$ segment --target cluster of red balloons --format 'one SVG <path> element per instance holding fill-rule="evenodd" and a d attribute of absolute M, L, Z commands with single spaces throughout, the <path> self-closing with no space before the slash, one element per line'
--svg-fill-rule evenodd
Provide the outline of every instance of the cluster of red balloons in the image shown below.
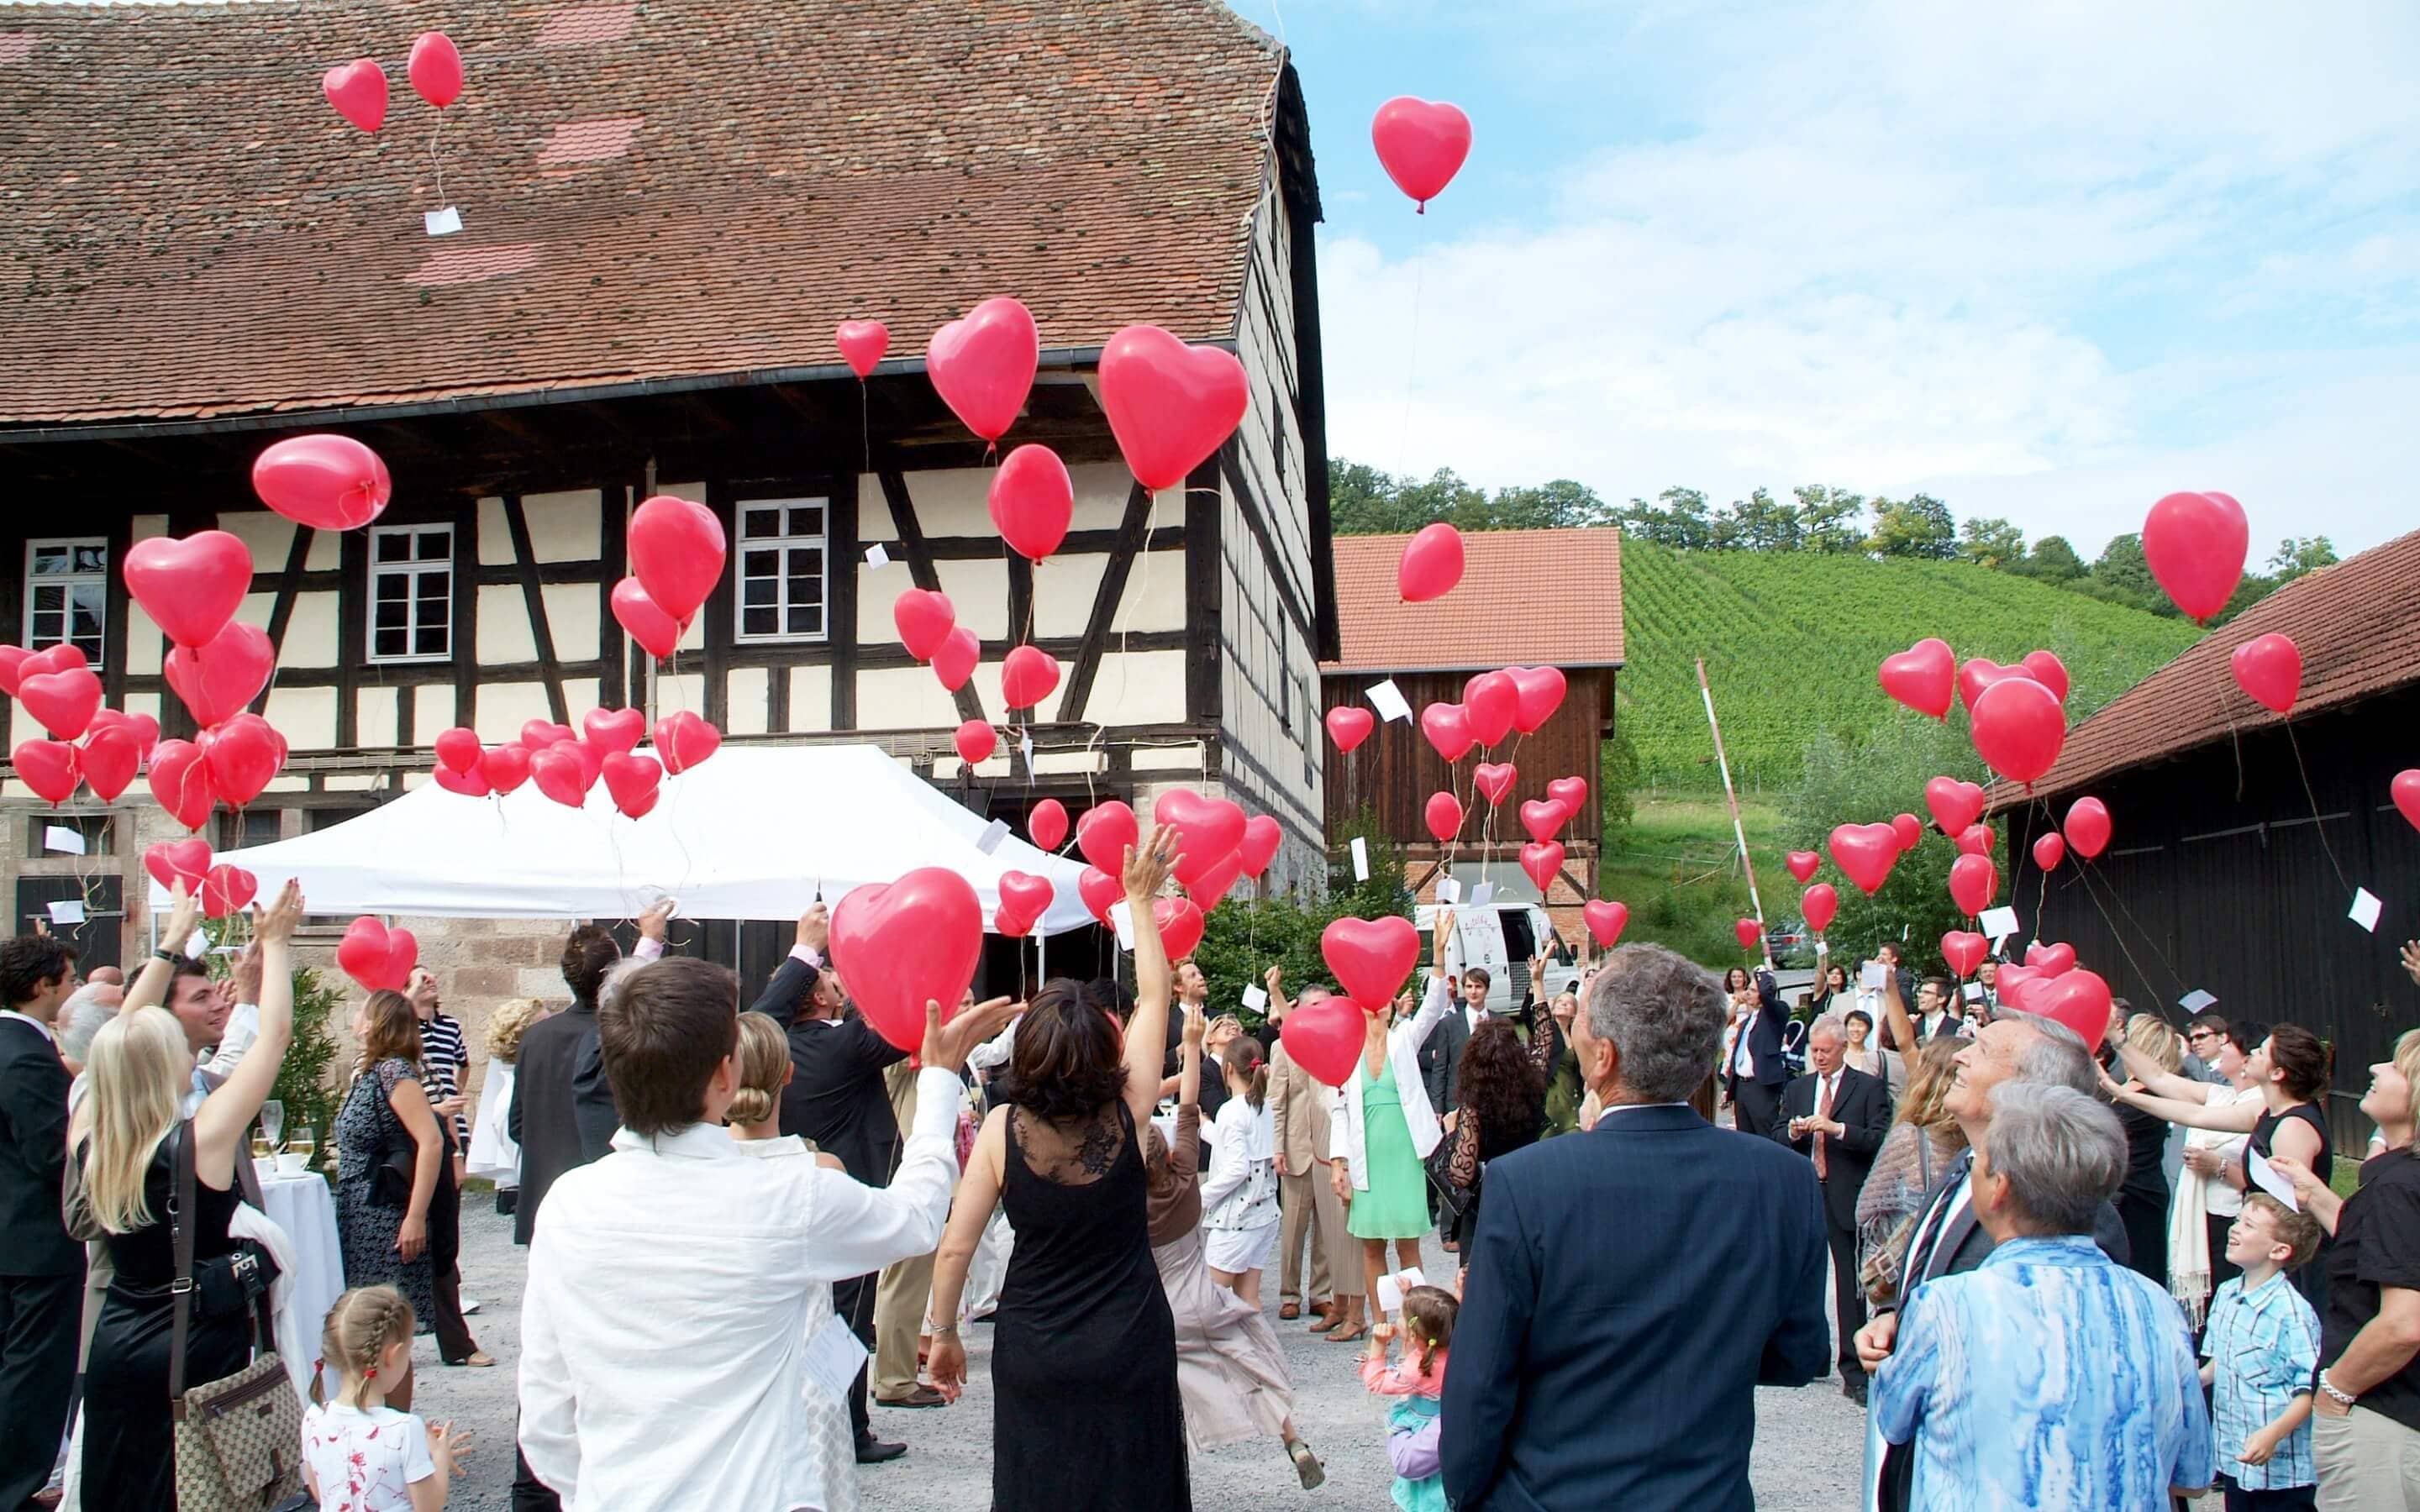
<path fill-rule="evenodd" d="M 1260 879 L 1271 864 L 1283 840 L 1279 821 L 1269 815 L 1246 815 L 1240 805 L 1181 788 L 1163 792 L 1154 806 L 1155 825 L 1178 828 L 1183 839 L 1174 874 L 1200 915 L 1216 909 L 1239 878 Z M 1079 878 L 1079 894 L 1093 916 L 1106 924 L 1124 891 L 1118 877 L 1125 849 L 1140 843 L 1140 822 L 1130 805 L 1114 800 L 1091 808 L 1075 825 L 1077 847 L 1089 865 Z M 1163 917 L 1163 942 L 1171 960 L 1182 959 L 1200 939 L 1197 928 L 1188 938 L 1181 934 L 1185 916 L 1171 912 Z M 1064 839 L 1064 810 L 1060 807 L 1046 827 L 1040 806 L 1028 823 L 1038 845 L 1050 836 Z"/>
<path fill-rule="evenodd" d="M 637 820 L 656 808 L 663 777 L 681 773 L 709 758 L 721 747 L 721 732 L 695 714 L 683 710 L 656 722 L 651 754 L 635 749 L 647 730 L 643 711 L 597 709 L 587 712 L 579 733 L 563 724 L 535 718 L 525 723 L 517 740 L 487 748 L 474 730 L 455 726 L 437 736 L 434 780 L 446 791 L 474 797 L 506 795 L 531 780 L 546 797 L 570 808 L 583 808 L 589 792 L 601 780 L 619 812 Z"/>
<path fill-rule="evenodd" d="M 998 933 L 1007 937 L 1024 937 L 1055 901 L 1055 888 L 1047 877 L 1013 870 L 1002 872 L 998 887 L 1000 902 L 994 912 L 993 924 Z"/>
<path fill-rule="evenodd" d="M 1512 667 L 1476 674 L 1466 682 L 1461 702 L 1432 702 L 1421 711 L 1420 722 L 1424 737 L 1447 763 L 1456 762 L 1475 746 L 1492 748 L 1514 732 L 1533 733 L 1560 707 L 1568 686 L 1563 673 L 1554 667 Z M 1363 721 L 1347 721 L 1347 734 L 1358 726 L 1361 733 L 1352 736 L 1355 746 L 1367 734 L 1366 716 Z M 1343 750 L 1353 748 L 1338 736 L 1335 717 L 1339 710 L 1329 715 L 1329 732 Z"/>
<path fill-rule="evenodd" d="M 0 691 L 18 699 L 55 739 L 21 741 L 11 753 L 17 774 L 37 795 L 56 805 L 71 796 L 81 782 L 104 802 L 114 801 L 128 786 L 159 742 L 159 725 L 152 717 L 101 707 L 101 687 L 80 648 L 64 641 L 37 654 L 13 645 L 0 646 Z"/>
<path fill-rule="evenodd" d="M 376 132 L 383 124 L 389 103 L 389 83 L 380 64 L 375 58 L 364 57 L 330 69 L 322 77 L 323 93 L 343 119 L 365 131 Z M 453 103 L 463 90 L 464 71 L 458 48 L 443 32 L 431 31 L 417 38 L 411 52 L 406 73 L 415 91 L 432 106 L 442 109 Z"/>
<path fill-rule="evenodd" d="M 401 991 L 407 986 L 417 961 L 417 941 L 411 931 L 400 927 L 390 928 L 374 916 L 357 917 L 336 947 L 339 966 L 368 991 Z"/>
<path fill-rule="evenodd" d="M 2063 828 L 2048 829 L 2037 838 L 2031 850 L 2037 867 L 2046 873 L 2058 868 L 2070 851 L 2086 859 L 2096 857 L 2106 848 L 2112 834 L 2112 820 L 2106 806 L 2099 798 L 2087 795 L 2071 805 Z"/>
<path fill-rule="evenodd" d="M 659 659 L 672 656 L 698 611 L 721 578 L 728 544 L 719 517 L 705 504 L 671 496 L 655 496 L 642 502 L 629 520 L 628 548 L 633 573 L 618 580 L 609 598 L 615 620 L 650 655 Z"/>
<path fill-rule="evenodd" d="M 1984 658 L 1973 658 L 1961 667 L 1950 645 L 1936 638 L 1926 638 L 1904 652 L 1884 658 L 1878 670 L 1878 682 L 1893 700 L 1936 719 L 1946 720 L 1953 702 L 1963 702 L 1975 748 L 1988 766 L 2009 779 L 2028 785 L 2050 770 L 2063 747 L 2068 729 L 2064 702 L 2071 687 L 2067 670 L 2053 653 L 2037 649 L 2014 666 L 2003 666 Z"/>
<path fill-rule="evenodd" d="M 210 844 L 198 837 L 182 841 L 156 842 L 146 848 L 143 858 L 146 870 L 162 887 L 172 889 L 181 885 L 189 895 L 199 895 L 207 918 L 223 918 L 249 905 L 257 894 L 257 878 L 248 870 L 225 864 L 214 864 Z"/>
<path fill-rule="evenodd" d="M 1374 919 L 1342 918 L 1331 922 L 1322 933 L 1321 950 L 1342 995 L 1290 1012 L 1280 1030 L 1280 1040 L 1293 1058 L 1319 1082 L 1340 1088 L 1351 1076 L 1365 1046 L 1365 1015 L 1381 1011 L 1393 1000 L 1417 963 L 1421 941 L 1412 922 L 1398 915 Z"/>

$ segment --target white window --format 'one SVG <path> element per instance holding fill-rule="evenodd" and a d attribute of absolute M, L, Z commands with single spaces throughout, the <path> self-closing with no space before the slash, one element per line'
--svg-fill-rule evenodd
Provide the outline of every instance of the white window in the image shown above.
<path fill-rule="evenodd" d="M 821 640 L 827 638 L 827 499 L 744 501 L 737 505 L 738 579 L 737 639 L 743 641 Z"/>
<path fill-rule="evenodd" d="M 451 614 L 453 596 L 453 527 L 449 524 L 376 527 L 371 531 L 369 658 L 377 662 L 442 661 L 451 656 Z"/>
<path fill-rule="evenodd" d="M 38 651 L 71 640 L 96 666 L 102 662 L 108 581 L 108 552 L 105 538 L 36 539 L 27 542 L 23 644 Z"/>

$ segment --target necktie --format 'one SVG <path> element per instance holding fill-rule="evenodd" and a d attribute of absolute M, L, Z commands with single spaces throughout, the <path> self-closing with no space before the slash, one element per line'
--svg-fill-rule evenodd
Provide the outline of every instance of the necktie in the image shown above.
<path fill-rule="evenodd" d="M 1824 1133 L 1819 1129 L 1815 1134 L 1813 1149 L 1813 1165 L 1820 1180 L 1828 1177 Z M 1832 1103 L 1832 1078 L 1826 1077 L 1820 1082 L 1816 1117 L 1820 1119 L 1829 1119 Z"/>

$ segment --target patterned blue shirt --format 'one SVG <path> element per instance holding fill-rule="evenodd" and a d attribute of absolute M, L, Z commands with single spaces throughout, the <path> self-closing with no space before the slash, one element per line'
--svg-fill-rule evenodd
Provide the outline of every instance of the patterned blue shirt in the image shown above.
<path fill-rule="evenodd" d="M 2308 1418 L 2280 1443 L 2267 1465 L 2254 1466 L 2236 1460 L 2250 1437 L 2288 1409 L 2297 1395 L 2310 1395 L 2319 1352 L 2319 1326 L 2316 1312 L 2281 1272 L 2249 1292 L 2239 1275 L 2220 1285 L 2211 1305 L 2203 1339 L 2203 1356 L 2214 1362 L 2213 1417 L 2221 1468 L 2243 1489 L 2280 1489 L 2316 1485 L 2312 1427 Z"/>
<path fill-rule="evenodd" d="M 2180 1308 L 2163 1288 L 2108 1260 L 2089 1236 L 2014 1239 L 1999 1244 L 1976 1271 L 1939 1277 L 1917 1288 L 1903 1311 L 1894 1351 L 1873 1381 L 1871 1411 L 1886 1441 L 1916 1445 L 1912 1512 L 1996 1512 L 2000 1509 L 2091 1509 L 2095 1512 L 2167 1512 L 2169 1488 L 2209 1488 L 2215 1471 L 2212 1431 Z"/>

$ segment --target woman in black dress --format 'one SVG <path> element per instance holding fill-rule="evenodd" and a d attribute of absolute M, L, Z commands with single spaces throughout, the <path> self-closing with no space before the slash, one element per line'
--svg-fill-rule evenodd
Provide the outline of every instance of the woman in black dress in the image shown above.
<path fill-rule="evenodd" d="M 1123 1031 L 1069 980 L 1048 981 L 1019 1021 L 1009 1072 L 969 1159 L 937 1258 L 930 1316 L 955 1320 L 968 1269 L 996 1200 L 1002 1199 L 1016 1239 L 994 1322 L 995 1512 L 1185 1512 L 1191 1507 L 1173 1319 L 1149 1243 L 1144 1160 L 1137 1131 L 1155 1106 L 1165 1041 L 1171 975 L 1150 903 L 1169 873 L 1178 837 L 1163 825 L 1141 854 L 1129 850 L 1124 870 L 1135 936 L 1136 1011 Z M 966 1354 L 954 1325 L 935 1328 L 929 1366 L 934 1383 L 954 1401 L 966 1381 Z"/>
<path fill-rule="evenodd" d="M 174 1445 L 168 1393 L 176 1267 L 169 1208 L 174 1186 L 168 1136 L 177 1129 L 193 1076 L 194 1056 L 180 1022 L 163 1008 L 136 1006 L 104 1025 L 92 1042 L 86 1088 L 70 1126 L 70 1144 L 85 1199 L 116 1270 L 94 1329 L 85 1375 L 80 1500 L 88 1508 L 173 1509 L 177 1504 Z M 208 1095 L 189 1120 L 196 1182 L 192 1231 L 195 1272 L 237 1248 L 227 1227 L 238 1203 L 236 1160 L 246 1157 L 249 1127 L 271 1090 L 292 1037 L 290 937 L 302 903 L 291 880 L 254 927 L 263 966 L 258 1035 L 225 1082 Z M 210 1318 L 191 1306 L 183 1365 L 188 1389 L 216 1381 L 243 1368 L 253 1357 L 253 1319 L 246 1311 Z M 140 1004 L 149 975 L 167 976 L 163 959 L 153 960 L 128 996 Z M 172 926 L 165 938 L 190 937 L 195 919 L 181 914 L 183 933 Z"/>
<path fill-rule="evenodd" d="M 1493 1018 L 1481 1024 L 1465 1046 L 1457 1072 L 1458 1105 L 1445 1119 L 1452 1143 L 1448 1180 L 1456 1190 L 1470 1195 L 1453 1229 L 1459 1255 L 1467 1255 L 1476 1235 L 1485 1164 L 1540 1139 L 1544 1124 L 1544 1099 L 1547 1078 L 1561 1045 L 1544 996 L 1533 995 L 1528 1011 L 1529 1037 L 1526 1044 L 1508 1019 Z"/>

